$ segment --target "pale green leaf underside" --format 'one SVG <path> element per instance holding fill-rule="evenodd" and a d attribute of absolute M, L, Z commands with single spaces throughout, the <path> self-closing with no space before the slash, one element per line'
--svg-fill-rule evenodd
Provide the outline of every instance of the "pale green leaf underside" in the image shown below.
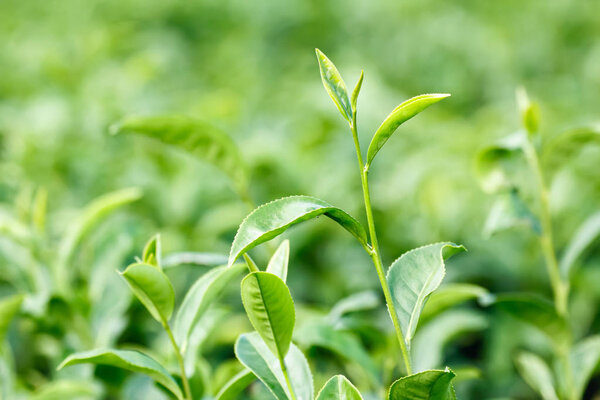
<path fill-rule="evenodd" d="M 243 304 L 250 321 L 255 329 L 269 348 L 278 359 L 283 359 L 287 353 L 291 342 L 295 321 L 295 313 L 294 304 L 289 290 L 284 282 L 276 275 L 266 272 L 254 272 L 243 278 L 241 286 L 241 292 Z"/>
<path fill-rule="evenodd" d="M 132 117 L 127 119 L 112 126 L 110 131 L 114 134 L 125 133 L 134 133 L 155 139 L 161 142 L 181 149 L 200 159 L 212 164 L 228 175 L 240 193 L 245 195 L 247 193 L 248 179 L 247 172 L 238 148 L 231 138 L 226 134 L 210 124 L 187 117 L 170 115 L 168 116 Z"/>
<path fill-rule="evenodd" d="M 7 332 L 12 320 L 17 314 L 20 310 L 23 299 L 23 295 L 11 295 L 11 296 L 0 299 L 0 348 L 3 343 Z"/>
<path fill-rule="evenodd" d="M 559 399 L 555 389 L 554 378 L 550 369 L 543 359 L 532 353 L 526 352 L 522 352 L 516 357 L 515 362 L 520 374 L 530 387 L 536 391 L 541 396 L 543 400 L 557 400 Z"/>
<path fill-rule="evenodd" d="M 367 169 L 372 162 L 375 156 L 399 126 L 419 113 L 428 107 L 450 96 L 450 94 L 424 94 L 412 98 L 402 103 L 393 110 L 385 119 L 375 133 L 368 148 L 366 165 Z"/>
<path fill-rule="evenodd" d="M 256 375 L 271 392 L 277 400 L 287 400 L 290 398 L 284 376 L 277 359 L 257 333 L 241 334 L 235 345 L 235 354 L 239 361 Z M 285 364 L 288 371 L 291 383 L 297 400 L 312 400 L 314 395 L 312 376 L 306 359 L 300 350 L 293 343 L 285 359 Z"/>
<path fill-rule="evenodd" d="M 107 349 L 98 349 L 74 354 L 68 357 L 60 364 L 59 369 L 72 365 L 86 363 L 110 365 L 135 372 L 145 374 L 168 389 L 179 399 L 183 399 L 183 395 L 175 380 L 171 376 L 159 363 L 145 354 L 135 351 Z"/>
<path fill-rule="evenodd" d="M 244 391 L 256 378 L 254 374 L 248 369 L 244 369 L 231 378 L 221 389 L 216 396 L 216 400 L 238 400 L 240 397 L 240 393 Z"/>
<path fill-rule="evenodd" d="M 270 259 L 266 269 L 266 271 L 278 276 L 285 282 L 287 279 L 288 268 L 290 247 L 289 246 L 289 240 L 286 239 L 282 242 L 273 255 Z"/>
<path fill-rule="evenodd" d="M 451 283 L 442 286 L 432 293 L 428 299 L 426 304 L 423 309 L 420 318 L 420 324 L 424 323 L 433 317 L 439 314 L 445 310 L 454 306 L 470 300 L 475 300 L 484 301 L 489 295 L 489 291 L 478 285 L 467 283 Z"/>
<path fill-rule="evenodd" d="M 345 212 L 319 199 L 307 196 L 291 196 L 267 203 L 257 208 L 248 215 L 241 224 L 233 241 L 229 257 L 229 265 L 233 264 L 238 257 L 258 245 L 276 237 L 293 225 L 323 215 L 327 216 L 338 223 L 354 236 L 363 246 L 367 245 L 366 232 L 360 223 Z"/>
<path fill-rule="evenodd" d="M 594 372 L 597 368 L 600 361 L 600 335 L 595 335 L 587 338 L 575 345 L 571 351 L 570 359 L 573 379 L 574 394 L 574 398 L 582 398 L 587 385 Z"/>
<path fill-rule="evenodd" d="M 174 321 L 173 333 L 182 351 L 186 352 L 188 339 L 193 326 L 202 316 L 212 302 L 219 296 L 230 281 L 236 277 L 246 268 L 242 263 L 234 265 L 230 268 L 223 266 L 211 269 L 199 278 L 190 288 L 176 314 Z"/>
<path fill-rule="evenodd" d="M 137 263 L 131 265 L 121 274 L 128 284 L 134 294 L 157 321 L 164 325 L 170 318 L 173 312 L 175 297 L 174 290 L 167 276 L 155 266 L 142 263 Z"/>
<path fill-rule="evenodd" d="M 456 398 L 452 384 L 452 380 L 456 375 L 448 369 L 445 370 L 430 370 L 404 377 L 394 382 L 390 388 L 388 400 L 455 400 Z"/>
<path fill-rule="evenodd" d="M 441 283 L 445 274 L 444 259 L 459 251 L 464 251 L 464 247 L 448 242 L 443 242 L 429 245 L 408 251 L 392 263 L 387 275 L 387 279 L 400 324 L 408 348 L 418 324 L 419 317 L 428 297 Z M 446 247 L 448 251 L 444 254 Z"/>
<path fill-rule="evenodd" d="M 352 109 L 348 95 L 346 85 L 336 67 L 319 49 L 315 49 L 320 69 L 321 76 L 323 84 L 327 92 L 334 102 L 341 113 L 347 121 L 352 121 Z"/>
<path fill-rule="evenodd" d="M 347 378 L 342 375 L 336 375 L 327 381 L 317 396 L 315 400 L 362 400 L 363 398 L 357 389 Z"/>
<path fill-rule="evenodd" d="M 582 254 L 600 235 L 600 212 L 598 212 L 587 218 L 572 237 L 560 261 L 560 269 L 563 277 L 568 278 L 572 272 L 573 267 Z"/>

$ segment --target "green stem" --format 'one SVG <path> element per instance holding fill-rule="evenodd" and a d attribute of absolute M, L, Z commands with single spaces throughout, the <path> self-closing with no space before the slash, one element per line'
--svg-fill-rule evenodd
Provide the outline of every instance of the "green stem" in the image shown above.
<path fill-rule="evenodd" d="M 179 366 L 181 373 L 181 378 L 183 383 L 185 395 L 185 400 L 192 400 L 192 396 L 190 387 L 189 382 L 186 375 L 185 366 L 182 354 L 176 342 L 171 329 L 166 321 L 163 326 L 168 335 L 174 350 Z"/>
<path fill-rule="evenodd" d="M 290 379 L 289 380 L 289 375 L 283 359 L 281 357 L 279 360 L 282 371 L 289 391 L 291 398 L 291 400 L 296 400 L 296 399 Z"/>
<path fill-rule="evenodd" d="M 372 260 L 378 275 L 390 316 L 392 320 L 401 351 L 402 356 L 407 375 L 412 375 L 412 368 L 408 351 L 400 325 L 384 270 L 380 253 L 373 215 L 370 197 L 368 178 L 368 170 L 363 163 L 356 125 L 356 112 L 353 112 L 353 119 L 350 125 L 358 160 L 360 171 L 362 188 L 371 246 L 368 252 Z"/>

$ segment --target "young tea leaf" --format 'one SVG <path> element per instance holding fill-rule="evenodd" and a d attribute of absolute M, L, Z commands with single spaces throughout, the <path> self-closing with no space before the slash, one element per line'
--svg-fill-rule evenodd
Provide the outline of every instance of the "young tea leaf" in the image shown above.
<path fill-rule="evenodd" d="M 361 73 L 357 83 L 352 93 L 351 98 L 351 103 L 352 109 L 356 114 L 357 108 L 357 101 L 362 85 L 364 77 L 364 71 L 361 70 Z"/>
<path fill-rule="evenodd" d="M 152 265 L 141 263 L 137 263 L 131 265 L 121 274 L 135 295 L 156 320 L 160 322 L 163 326 L 166 325 L 172 314 L 174 306 L 175 297 L 174 290 L 168 277 L 160 270 Z"/>
<path fill-rule="evenodd" d="M 517 101 L 519 109 L 521 113 L 522 123 L 524 127 L 527 131 L 530 136 L 538 132 L 539 128 L 540 113 L 538 104 L 531 101 L 528 96 L 526 92 L 522 87 L 517 92 Z"/>
<path fill-rule="evenodd" d="M 111 127 L 111 134 L 132 133 L 152 138 L 185 151 L 198 158 L 214 165 L 222 171 L 229 177 L 240 194 L 244 196 L 247 194 L 248 181 L 247 170 L 237 146 L 229 136 L 210 124 L 187 117 L 170 115 L 171 116 L 137 117 L 127 118 Z"/>
<path fill-rule="evenodd" d="M 243 304 L 251 323 L 269 348 L 278 359 L 283 360 L 289 349 L 295 322 L 295 313 L 294 304 L 289 290 L 284 282 L 276 275 L 266 272 L 252 272 L 242 280 L 241 289 Z"/>
<path fill-rule="evenodd" d="M 108 365 L 147 375 L 155 381 L 159 383 L 175 395 L 177 399 L 181 400 L 184 398 L 180 388 L 168 371 L 152 358 L 138 351 L 132 351 L 108 349 L 97 349 L 73 354 L 68 357 L 59 365 L 58 369 L 73 365 L 85 363 L 99 364 Z"/>
<path fill-rule="evenodd" d="M 387 279 L 407 347 L 409 347 L 418 323 L 420 314 L 429 295 L 438 288 L 445 274 L 444 260 L 456 253 L 466 249 L 462 246 L 447 242 L 428 245 L 408 251 L 392 263 L 387 275 Z M 445 254 L 444 249 L 448 249 Z"/>
<path fill-rule="evenodd" d="M 364 400 L 360 393 L 352 383 L 347 378 L 342 375 L 336 375 L 327 381 L 318 394 L 316 400 Z"/>
<path fill-rule="evenodd" d="M 348 96 L 346 86 L 340 74 L 335 66 L 319 49 L 315 49 L 318 61 L 323 84 L 327 92 L 343 116 L 348 122 L 352 122 L 352 108 Z"/>
<path fill-rule="evenodd" d="M 216 396 L 216 400 L 236 400 L 240 398 L 240 394 L 256 379 L 255 375 L 248 369 L 243 369 L 229 380 L 221 389 Z"/>
<path fill-rule="evenodd" d="M 267 267 L 266 271 L 278 276 L 285 282 L 287 278 L 289 258 L 290 247 L 289 246 L 289 240 L 286 239 L 282 242 L 273 255 L 270 259 Z"/>
<path fill-rule="evenodd" d="M 375 156 L 399 126 L 419 113 L 428 107 L 450 96 L 450 94 L 426 94 L 414 97 L 402 103 L 393 110 L 386 118 L 377 130 L 372 139 L 367 152 L 367 159 L 365 167 L 367 170 Z"/>
<path fill-rule="evenodd" d="M 246 334 L 242 334 L 236 342 L 234 350 L 237 358 L 242 364 L 253 372 L 265 385 L 271 392 L 277 400 L 288 400 L 292 397 L 289 394 L 283 373 L 280 366 L 279 362 L 261 338 L 257 332 Z M 299 349 L 292 343 L 284 362 L 290 378 L 291 384 L 297 400 L 312 400 L 314 393 L 312 375 L 305 357 Z"/>
<path fill-rule="evenodd" d="M 161 248 L 160 235 L 156 233 L 147 243 L 144 248 L 143 253 L 142 260 L 144 263 L 152 265 L 162 270 L 161 259 Z"/>
<path fill-rule="evenodd" d="M 444 370 L 430 370 L 404 377 L 394 382 L 390 388 L 389 393 L 388 400 L 456 400 L 456 396 L 451 383 L 455 375 L 452 371 L 447 368 Z"/>
<path fill-rule="evenodd" d="M 233 264 L 241 255 L 258 245 L 272 239 L 281 234 L 291 226 L 324 214 L 342 226 L 356 238 L 363 246 L 367 246 L 366 232 L 361 224 L 345 212 L 319 199 L 307 196 L 291 196 L 267 203 L 257 208 L 248 215 L 241 224 L 233 241 L 229 257 L 229 265 Z"/>
<path fill-rule="evenodd" d="M 543 400 L 557 400 L 559 399 L 554 386 L 554 378 L 550 369 L 543 359 L 532 353 L 526 352 L 522 352 L 516 357 L 515 362 L 520 374 L 530 387 L 536 391 L 541 396 Z"/>
<path fill-rule="evenodd" d="M 177 342 L 181 348 L 182 352 L 186 352 L 188 338 L 193 326 L 202 316 L 208 308 L 211 303 L 221 294 L 230 281 L 239 275 L 245 268 L 244 264 L 239 263 L 229 268 L 224 266 L 211 269 L 199 278 L 189 289 L 180 307 L 175 316 L 173 332 Z"/>

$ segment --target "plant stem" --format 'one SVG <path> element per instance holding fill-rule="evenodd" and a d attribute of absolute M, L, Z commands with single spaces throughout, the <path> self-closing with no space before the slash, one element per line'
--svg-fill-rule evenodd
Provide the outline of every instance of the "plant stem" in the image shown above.
<path fill-rule="evenodd" d="M 296 400 L 296 398 L 291 383 L 287 369 L 284 362 L 283 358 L 280 358 L 279 360 L 282 371 L 289 391 L 291 398 L 291 400 Z"/>
<path fill-rule="evenodd" d="M 400 325 L 384 270 L 380 253 L 375 226 L 370 198 L 368 179 L 368 171 L 363 162 L 356 125 L 356 111 L 354 111 L 352 123 L 350 125 L 358 160 L 365 208 L 369 232 L 371 247 L 368 252 L 372 260 L 378 275 L 390 316 L 392 320 L 401 351 L 404 364 L 407 375 L 412 375 L 412 368 L 408 351 Z"/>
<path fill-rule="evenodd" d="M 192 400 L 192 396 L 190 387 L 189 382 L 186 375 L 185 366 L 182 354 L 176 342 L 171 329 L 167 322 L 163 322 L 163 326 L 168 335 L 174 350 L 179 366 L 181 373 L 181 377 L 184 388 L 185 396 L 185 400 Z"/>
<path fill-rule="evenodd" d="M 569 287 L 568 282 L 564 281 L 561 275 L 556 256 L 553 240 L 552 225 L 549 208 L 549 200 L 548 191 L 544 179 L 536 149 L 529 138 L 524 145 L 524 153 L 529 164 L 534 173 L 538 188 L 540 207 L 540 219 L 542 231 L 540 237 L 540 243 L 544 258 L 546 267 L 552 286 L 554 297 L 555 307 L 559 315 L 566 317 L 568 312 L 567 304 Z"/>

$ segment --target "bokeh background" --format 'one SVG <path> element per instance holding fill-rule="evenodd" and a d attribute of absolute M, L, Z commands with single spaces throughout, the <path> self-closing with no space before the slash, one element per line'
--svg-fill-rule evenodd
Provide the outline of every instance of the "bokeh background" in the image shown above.
<path fill-rule="evenodd" d="M 108 263 L 114 269 L 123 269 L 153 233 L 161 232 L 165 253 L 187 250 L 227 253 L 235 230 L 250 209 L 236 194 L 226 176 L 212 166 L 150 140 L 134 136 L 110 136 L 108 126 L 128 115 L 182 114 L 208 121 L 229 133 L 240 147 L 251 172 L 251 194 L 257 204 L 293 194 L 309 194 L 337 205 L 364 221 L 360 183 L 352 141 L 345 123 L 323 89 L 313 48 L 319 47 L 335 62 L 351 88 L 364 68 L 365 78 L 359 104 L 359 134 L 364 150 L 380 121 L 400 102 L 420 93 L 447 92 L 453 96 L 404 125 L 381 151 L 371 170 L 372 196 L 385 264 L 389 264 L 407 249 L 444 239 L 464 244 L 469 251 L 448 263 L 448 281 L 479 283 L 493 292 L 532 291 L 551 296 L 535 234 L 519 227 L 487 237 L 481 232 L 493 199 L 480 189 L 472 167 L 478 150 L 521 127 L 514 92 L 522 85 L 541 106 L 542 137 L 550 138 L 569 128 L 600 122 L 600 1 L 384 1 L 155 1 L 29 1 L 3 0 L 0 4 L 0 198 L 2 214 L 25 218 L 28 201 L 41 186 L 48 191 L 48 238 L 60 237 L 77 211 L 101 194 L 125 187 L 142 187 L 143 198 L 111 217 L 82 247 L 77 263 Z M 324 311 L 346 295 L 379 287 L 369 259 L 345 232 L 323 219 L 293 229 L 286 235 L 291 241 L 290 287 L 297 303 Z M 536 398 L 515 371 L 510 352 L 538 338 L 511 334 L 511 323 L 486 308 L 487 328 L 458 337 L 445 351 L 445 364 L 473 364 L 483 371 L 479 379 L 456 385 L 461 398 Z M 600 150 L 595 147 L 572 162 L 551 184 L 551 203 L 559 252 L 585 217 L 600 208 Z M 41 356 L 29 357 L 32 347 L 17 346 L 16 367 L 18 386 L 32 391 L 54 377 L 52 360 L 69 353 L 52 334 L 46 334 Z M 578 276 L 578 295 L 587 331 L 600 329 L 596 315 L 600 291 L 598 287 L 598 247 L 587 255 Z M 12 278 L 28 259 L 27 246 L 18 246 L 0 235 L 0 288 L 5 294 L 16 290 Z M 116 342 L 150 344 L 159 331 L 134 301 L 127 311 L 131 317 Z M 180 294 L 198 269 L 172 272 Z M 230 297 L 231 307 L 240 309 L 235 286 Z M 119 384 L 109 390 L 108 398 L 120 398 Z M 260 248 L 254 256 L 261 262 L 268 260 Z"/>

